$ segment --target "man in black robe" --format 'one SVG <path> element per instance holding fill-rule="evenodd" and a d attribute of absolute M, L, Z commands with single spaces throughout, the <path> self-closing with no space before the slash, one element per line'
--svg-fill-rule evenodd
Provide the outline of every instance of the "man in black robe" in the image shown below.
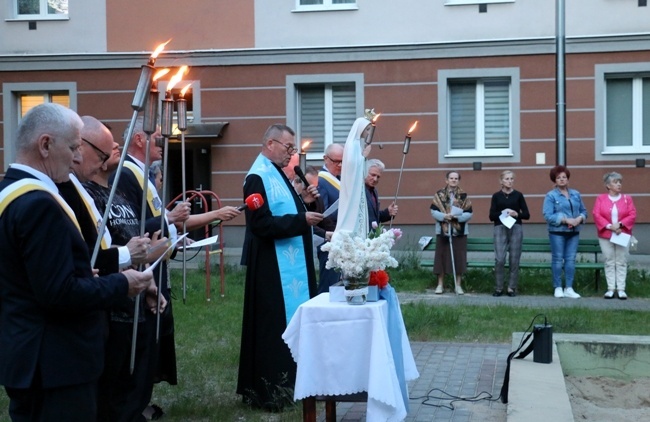
<path fill-rule="evenodd" d="M 296 374 L 296 365 L 282 336 L 288 322 L 299 304 L 314 296 L 316 292 L 316 284 L 312 244 L 312 227 L 322 220 L 322 214 L 306 210 L 305 203 L 313 203 L 318 195 L 316 186 L 308 186 L 303 193 L 304 203 L 296 193 L 282 170 L 296 151 L 293 130 L 285 125 L 275 124 L 268 128 L 263 138 L 261 154 L 257 158 L 245 180 L 244 189 L 244 199 L 253 194 L 260 194 L 265 202 L 260 209 L 246 211 L 246 226 L 248 242 L 243 252 L 246 256 L 247 266 L 239 373 L 237 393 L 242 395 L 245 403 L 271 411 L 277 411 L 293 401 L 293 391 Z"/>

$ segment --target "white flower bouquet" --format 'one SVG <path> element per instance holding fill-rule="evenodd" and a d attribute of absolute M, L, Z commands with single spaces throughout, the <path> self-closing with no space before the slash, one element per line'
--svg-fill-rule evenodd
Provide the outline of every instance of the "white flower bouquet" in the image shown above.
<path fill-rule="evenodd" d="M 374 231 L 370 232 L 368 238 L 362 238 L 358 236 L 352 237 L 350 232 L 346 231 L 335 232 L 332 241 L 322 246 L 322 250 L 329 252 L 329 258 L 326 264 L 326 268 L 339 270 L 347 279 L 366 279 L 371 271 L 383 270 L 389 267 L 397 267 L 398 263 L 396 259 L 391 256 L 390 250 L 402 234 L 401 229 L 385 229 L 373 223 Z"/>

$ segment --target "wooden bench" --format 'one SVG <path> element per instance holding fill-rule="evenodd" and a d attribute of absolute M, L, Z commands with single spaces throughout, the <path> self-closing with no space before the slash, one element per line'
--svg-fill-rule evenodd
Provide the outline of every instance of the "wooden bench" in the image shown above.
<path fill-rule="evenodd" d="M 530 238 L 524 237 L 522 244 L 522 256 L 519 267 L 522 268 L 531 268 L 550 269 L 551 265 L 550 260 L 551 248 L 548 238 Z M 580 238 L 578 248 L 578 254 L 593 254 L 593 261 L 581 261 L 577 259 L 575 265 L 575 269 L 587 269 L 594 270 L 595 289 L 598 290 L 601 271 L 604 267 L 603 263 L 598 261 L 598 255 L 601 251 L 598 239 L 586 239 Z M 489 252 L 494 253 L 494 239 L 491 237 L 474 237 L 468 236 L 467 241 L 467 252 Z M 467 268 L 494 268 L 495 264 L 494 258 L 487 260 L 476 259 L 468 256 Z M 525 258 L 524 253 L 548 253 L 548 261 L 530 260 Z M 435 251 L 436 243 L 435 236 L 422 250 L 429 251 Z M 420 266 L 429 267 L 433 267 L 433 259 L 423 259 Z M 505 267 L 509 266 L 508 260 L 506 260 Z"/>

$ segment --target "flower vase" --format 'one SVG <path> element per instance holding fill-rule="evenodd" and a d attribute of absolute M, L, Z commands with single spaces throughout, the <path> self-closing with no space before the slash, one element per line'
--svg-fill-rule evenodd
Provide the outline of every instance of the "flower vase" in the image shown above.
<path fill-rule="evenodd" d="M 368 294 L 368 288 L 369 276 L 367 275 L 362 277 L 346 277 L 345 275 L 343 279 L 345 292 L 344 293 L 347 303 L 351 305 L 362 305 L 366 303 Z"/>

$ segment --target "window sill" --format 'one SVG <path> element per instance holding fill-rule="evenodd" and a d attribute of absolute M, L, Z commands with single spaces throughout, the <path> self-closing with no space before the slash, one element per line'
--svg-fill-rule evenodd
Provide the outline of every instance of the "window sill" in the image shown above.
<path fill-rule="evenodd" d="M 320 5 L 310 6 L 304 6 L 291 10 L 292 13 L 317 12 L 322 12 L 345 11 L 354 11 L 358 10 L 358 6 L 355 4 L 342 4 L 344 5 L 330 6 L 324 6 Z"/>
<path fill-rule="evenodd" d="M 515 155 L 511 152 L 500 152 L 498 153 L 494 152 L 490 153 L 482 151 L 472 151 L 470 152 L 454 152 L 444 155 L 444 158 L 471 158 L 492 157 L 496 157 L 511 158 Z"/>
<path fill-rule="evenodd" d="M 469 5 L 486 4 L 509 3 L 514 3 L 516 0 L 446 0 L 444 4 L 446 6 L 458 6 Z"/>
<path fill-rule="evenodd" d="M 60 16 L 54 16 L 50 17 L 50 16 L 35 15 L 33 16 L 24 16 L 9 19 L 5 19 L 5 22 L 20 22 L 41 21 L 69 21 L 68 15 Z"/>
<path fill-rule="evenodd" d="M 611 156 L 637 154 L 635 155 L 642 154 L 650 154 L 650 148 L 631 148 L 631 149 L 612 151 L 604 151 L 600 153 L 603 155 Z"/>

